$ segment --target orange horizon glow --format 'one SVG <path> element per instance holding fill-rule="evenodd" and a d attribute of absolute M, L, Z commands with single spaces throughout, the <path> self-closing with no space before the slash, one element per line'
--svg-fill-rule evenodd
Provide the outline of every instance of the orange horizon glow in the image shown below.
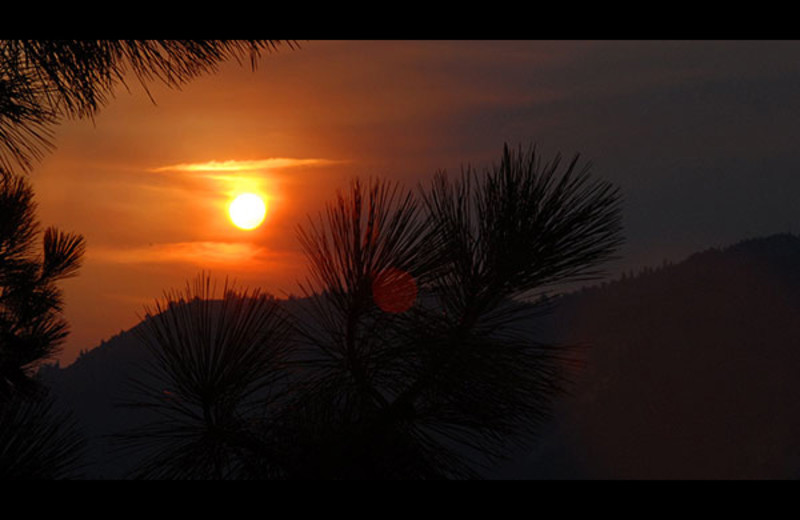
<path fill-rule="evenodd" d="M 275 293 L 296 293 L 308 267 L 295 228 L 325 209 L 327 203 L 355 176 L 396 177 L 411 187 L 437 169 L 485 158 L 484 148 L 453 155 L 450 142 L 437 144 L 442 121 L 449 121 L 455 110 L 494 100 L 472 86 L 474 82 L 456 82 L 467 90 L 452 89 L 449 85 L 408 73 L 406 63 L 431 44 L 312 42 L 300 52 L 281 52 L 264 58 L 264 66 L 254 71 L 233 62 L 222 66 L 221 73 L 199 77 L 178 90 L 154 85 L 147 95 L 135 90 L 121 94 L 99 113 L 95 125 L 79 119 L 64 121 L 58 131 L 57 147 L 33 174 L 42 223 L 85 235 L 87 242 L 86 262 L 78 277 L 65 281 L 65 316 L 72 329 L 59 358 L 69 364 L 81 349 L 93 348 L 103 340 L 136 323 L 141 306 L 167 289 L 179 286 L 203 270 Z M 259 194 L 268 209 L 264 221 L 250 232 L 234 228 L 227 212 L 232 199 L 243 193 Z M 398 298 L 396 286 L 379 284 L 379 299 L 387 309 L 404 309 L 413 298 Z M 351 50 L 352 45 L 390 58 L 366 61 Z"/>
<path fill-rule="evenodd" d="M 116 247 L 95 247 L 88 251 L 88 258 L 93 262 L 118 265 L 123 264 L 196 264 L 218 269 L 234 265 L 241 270 L 255 271 L 267 268 L 289 254 L 285 252 L 271 250 L 263 246 L 246 242 L 198 241 L 151 244 L 146 246 Z"/>

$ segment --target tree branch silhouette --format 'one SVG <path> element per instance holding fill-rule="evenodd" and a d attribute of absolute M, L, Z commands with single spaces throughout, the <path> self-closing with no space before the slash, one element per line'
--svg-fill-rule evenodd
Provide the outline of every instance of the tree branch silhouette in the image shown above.
<path fill-rule="evenodd" d="M 549 416 L 553 402 L 567 387 L 573 355 L 572 346 L 543 344 L 526 327 L 526 320 L 544 309 L 526 299 L 555 284 L 594 277 L 621 244 L 621 203 L 618 188 L 590 177 L 588 165 L 580 167 L 578 157 L 564 166 L 559 155 L 544 163 L 535 149 L 512 151 L 506 145 L 500 163 L 480 173 L 468 168 L 453 180 L 441 171 L 429 185 L 420 185 L 418 196 L 392 182 L 356 180 L 317 216 L 298 228 L 298 236 L 309 263 L 309 276 L 300 284 L 305 298 L 284 307 L 292 325 L 289 346 L 266 335 L 253 339 L 262 352 L 285 352 L 285 364 L 266 358 L 260 368 L 283 373 L 280 396 L 258 422 L 259 431 L 237 425 L 224 436 L 226 446 L 240 449 L 267 464 L 253 474 L 299 478 L 349 479 L 472 478 L 507 454 L 512 447 L 530 442 Z M 214 371 L 196 360 L 212 337 L 201 320 L 175 318 L 177 310 L 191 308 L 173 297 L 148 342 L 162 371 L 181 367 L 181 376 L 195 383 Z M 185 452 L 172 448 L 163 453 L 181 453 L 182 472 L 173 475 L 236 476 L 236 471 L 218 471 L 195 451 Z M 192 421 L 197 425 L 214 423 L 200 407 L 200 387 L 182 396 L 181 403 L 194 402 Z M 164 423 L 156 436 L 186 435 L 197 430 L 178 423 Z M 174 420 L 190 413 L 162 398 L 162 406 Z M 237 365 L 220 356 L 218 370 L 240 371 Z M 221 402 L 227 413 L 238 417 L 236 403 Z M 183 448 L 198 445 L 184 438 Z M 224 467 L 237 459 L 229 454 Z M 231 321 L 231 333 L 241 327 Z M 201 298 L 194 306 L 209 305 Z M 163 457 L 158 464 L 174 464 Z"/>
<path fill-rule="evenodd" d="M 320 290 L 307 294 L 314 301 L 329 300 L 316 321 L 329 339 L 313 338 L 311 344 L 325 360 L 326 371 L 313 377 L 307 399 L 323 400 L 311 407 L 340 411 L 329 428 L 348 434 L 339 438 L 344 445 L 330 450 L 344 458 L 328 460 L 328 476 L 390 477 L 395 478 L 475 476 L 478 470 L 465 454 L 469 452 L 494 460 L 502 456 L 510 444 L 530 438 L 549 416 L 550 404 L 567 383 L 563 372 L 571 359 L 568 347 L 541 344 L 511 326 L 539 308 L 515 300 L 555 283 L 591 278 L 621 243 L 620 194 L 611 184 L 591 180 L 588 166 L 578 169 L 578 157 L 561 170 L 561 156 L 543 164 L 535 149 L 511 151 L 506 145 L 500 164 L 480 175 L 469 168 L 455 181 L 441 172 L 428 187 L 419 188 L 424 211 L 414 203 L 412 211 L 373 196 L 363 205 L 359 183 L 326 214 L 328 226 L 314 225 L 300 235 Z M 407 249 L 384 256 L 383 265 L 405 268 L 420 285 L 423 296 L 410 312 L 398 314 L 384 313 L 375 306 L 368 288 L 379 270 L 364 268 L 365 245 L 374 242 L 376 251 L 392 251 L 380 245 L 380 235 L 408 237 Z M 367 231 L 374 212 L 388 222 L 414 222 L 419 226 L 403 236 L 404 227 L 381 226 L 376 239 Z M 349 284 L 339 283 L 346 272 Z"/>
<path fill-rule="evenodd" d="M 278 382 L 286 378 L 289 325 L 271 296 L 255 291 L 239 290 L 225 283 L 222 297 L 217 299 L 211 279 L 202 274 L 182 293 L 173 291 L 147 313 L 139 337 L 153 357 L 144 376 L 133 381 L 136 398 L 125 405 L 152 410 L 158 418 L 138 429 L 121 436 L 122 446 L 128 449 L 146 448 L 150 454 L 134 476 L 153 478 L 250 478 L 276 475 L 280 467 L 275 460 L 266 456 L 269 423 L 260 414 L 271 410 L 280 396 L 276 391 Z M 276 458 L 278 453 L 269 451 Z"/>
<path fill-rule="evenodd" d="M 71 414 L 56 411 L 52 398 L 47 396 L 29 397 L 17 395 L 0 402 L 0 480 L 33 480 L 79 478 L 82 467 L 82 459 L 85 442 Z"/>
<path fill-rule="evenodd" d="M 31 187 L 22 177 L 0 174 L 0 475 L 4 478 L 63 478 L 75 476 L 82 443 L 70 414 L 56 413 L 44 387 L 36 380 L 35 373 L 40 364 L 57 353 L 68 332 L 68 326 L 62 315 L 63 297 L 57 282 L 74 275 L 80 266 L 85 246 L 84 237 L 47 228 L 39 247 L 40 230 L 35 217 L 35 204 Z"/>
<path fill-rule="evenodd" d="M 84 237 L 50 228 L 44 230 L 41 248 L 38 244 L 40 230 L 36 221 L 32 189 L 16 171 L 28 172 L 53 146 L 53 128 L 65 118 L 91 118 L 112 99 L 118 86 L 128 87 L 129 80 L 137 81 L 151 97 L 150 86 L 157 83 L 176 88 L 200 75 L 215 72 L 222 61 L 248 59 L 254 69 L 260 55 L 284 47 L 295 48 L 294 42 L 267 40 L 0 40 L 0 466 L 2 475 L 11 478 L 59 478 L 69 474 L 67 468 L 75 464 L 78 443 L 74 434 L 74 426 L 66 417 L 52 413 L 52 404 L 33 375 L 40 363 L 56 353 L 67 335 L 68 327 L 62 316 L 63 297 L 57 283 L 77 274 L 85 249 Z"/>
<path fill-rule="evenodd" d="M 128 81 L 135 79 L 150 94 L 149 85 L 157 83 L 176 88 L 201 75 L 216 72 L 220 63 L 233 59 L 240 62 L 247 60 L 254 69 L 262 53 L 275 51 L 283 47 L 296 48 L 295 42 L 271 40 L 0 40 L 0 168 L 10 172 L 18 168 L 28 172 L 38 160 L 53 147 L 53 127 L 64 118 L 91 118 L 112 99 L 117 86 L 128 86 Z"/>
<path fill-rule="evenodd" d="M 32 190 L 24 178 L 0 175 L 0 400 L 20 392 L 24 393 L 34 387 L 32 374 L 42 361 L 49 359 L 57 353 L 68 332 L 68 326 L 62 316 L 63 296 L 56 283 L 76 274 L 82 261 L 85 245 L 83 237 L 49 228 L 44 233 L 42 245 L 38 246 L 39 226 L 35 218 L 35 204 Z"/>

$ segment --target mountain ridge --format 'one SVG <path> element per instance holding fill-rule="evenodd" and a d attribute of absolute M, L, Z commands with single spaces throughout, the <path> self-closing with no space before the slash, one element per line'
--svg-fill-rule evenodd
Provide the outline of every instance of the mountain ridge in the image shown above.
<path fill-rule="evenodd" d="M 571 292 L 556 299 L 556 310 L 539 323 L 541 336 L 558 343 L 586 345 L 582 371 L 576 374 L 571 394 L 557 403 L 555 418 L 530 451 L 522 452 L 490 475 L 495 478 L 794 478 L 800 469 L 800 440 L 793 440 L 800 423 L 800 385 L 794 376 L 800 367 L 800 308 L 800 238 L 787 233 L 743 240 L 726 247 L 705 249 L 677 263 L 669 263 Z M 120 382 L 131 375 L 132 366 L 145 361 L 144 348 L 136 344 L 133 332 L 141 323 L 90 350 L 66 368 L 46 367 L 41 373 L 67 408 L 74 409 L 92 440 L 95 474 L 103 478 L 121 478 L 124 464 L 110 458 L 112 447 L 105 435 L 138 419 L 121 417 L 112 402 L 122 397 Z"/>

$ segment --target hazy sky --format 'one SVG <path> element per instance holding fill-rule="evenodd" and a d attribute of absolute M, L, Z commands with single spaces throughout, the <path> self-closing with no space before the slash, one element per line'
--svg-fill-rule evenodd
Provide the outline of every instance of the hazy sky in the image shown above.
<path fill-rule="evenodd" d="M 86 262 L 78 278 L 66 282 L 67 316 L 73 331 L 61 361 L 69 364 L 79 352 L 136 323 L 144 306 L 167 289 L 179 287 L 202 270 L 276 293 L 297 292 L 295 280 L 305 272 L 294 229 L 354 176 L 379 176 L 399 180 L 412 187 L 439 169 L 458 171 L 466 162 L 480 168 L 498 160 L 503 144 L 537 144 L 544 156 L 580 154 L 594 164 L 593 173 L 620 185 L 625 196 L 625 244 L 622 260 L 608 266 L 614 271 L 681 259 L 700 248 L 725 245 L 752 236 L 800 230 L 800 153 L 800 42 L 630 41 L 573 42 L 511 41 L 356 41 L 310 42 L 263 57 L 256 72 L 235 63 L 224 65 L 218 74 L 193 81 L 180 91 L 152 87 L 155 105 L 138 85 L 132 84 L 92 121 L 70 121 L 57 129 L 57 148 L 32 173 L 42 223 L 83 234 L 89 243 Z M 233 194 L 245 188 L 265 193 L 269 207 L 266 222 L 255 231 L 237 230 L 228 220 L 225 209 Z"/>

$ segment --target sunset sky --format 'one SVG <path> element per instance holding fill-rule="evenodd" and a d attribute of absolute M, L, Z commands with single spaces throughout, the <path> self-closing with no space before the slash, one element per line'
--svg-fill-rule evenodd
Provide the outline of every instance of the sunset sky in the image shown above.
<path fill-rule="evenodd" d="M 759 235 L 800 230 L 800 156 L 797 151 L 800 122 L 800 42 L 628 41 L 431 41 L 311 41 L 264 56 L 255 71 L 234 62 L 221 67 L 220 73 L 195 80 L 179 91 L 150 86 L 156 105 L 139 85 L 131 82 L 93 121 L 70 121 L 57 128 L 56 147 L 31 173 L 42 223 L 85 235 L 89 246 L 80 276 L 65 283 L 66 315 L 73 331 L 61 358 L 62 366 L 110 336 L 137 323 L 145 306 L 167 289 L 179 287 L 202 270 L 280 295 L 298 292 L 296 281 L 306 272 L 294 229 L 356 176 L 390 177 L 412 188 L 440 169 L 456 171 L 468 163 L 480 169 L 498 160 L 503 144 L 536 144 L 544 155 L 579 153 L 594 164 L 593 173 L 623 188 L 626 243 L 620 260 L 608 266 L 612 273 L 680 259 L 695 251 Z M 242 190 L 263 193 L 268 207 L 265 223 L 250 232 L 234 227 L 227 215 L 227 204 Z"/>

